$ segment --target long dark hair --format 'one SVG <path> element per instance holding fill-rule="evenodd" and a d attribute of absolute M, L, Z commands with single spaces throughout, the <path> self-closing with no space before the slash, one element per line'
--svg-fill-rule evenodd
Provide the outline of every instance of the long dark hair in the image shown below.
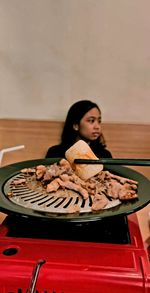
<path fill-rule="evenodd" d="M 64 126 L 61 137 L 61 143 L 68 146 L 68 147 L 75 143 L 76 141 L 77 135 L 77 131 L 75 130 L 74 129 L 73 125 L 75 124 L 79 124 L 82 118 L 87 112 L 93 108 L 97 108 L 101 113 L 100 109 L 97 104 L 92 102 L 89 100 L 80 100 L 72 105 L 69 110 L 65 121 Z M 102 133 L 99 139 L 98 137 L 97 143 L 99 143 L 104 147 L 106 146 L 104 137 Z"/>

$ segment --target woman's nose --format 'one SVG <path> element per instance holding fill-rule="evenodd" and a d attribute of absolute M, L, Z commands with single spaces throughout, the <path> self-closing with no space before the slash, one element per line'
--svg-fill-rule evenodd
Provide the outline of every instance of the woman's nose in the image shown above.
<path fill-rule="evenodd" d="M 101 125 L 99 122 L 95 122 L 94 127 L 96 129 L 100 129 Z"/>

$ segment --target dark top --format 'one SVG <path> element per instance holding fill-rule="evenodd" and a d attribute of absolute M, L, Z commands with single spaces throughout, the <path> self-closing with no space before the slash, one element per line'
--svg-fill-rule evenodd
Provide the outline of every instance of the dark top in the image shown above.
<path fill-rule="evenodd" d="M 49 148 L 46 155 L 46 158 L 65 158 L 65 154 L 66 150 L 70 147 L 65 146 L 67 145 L 60 144 L 58 145 L 56 145 Z M 91 144 L 90 146 L 92 150 L 98 158 L 112 158 L 112 155 L 110 151 L 108 150 L 102 145 L 101 144 L 97 145 L 96 146 Z"/>

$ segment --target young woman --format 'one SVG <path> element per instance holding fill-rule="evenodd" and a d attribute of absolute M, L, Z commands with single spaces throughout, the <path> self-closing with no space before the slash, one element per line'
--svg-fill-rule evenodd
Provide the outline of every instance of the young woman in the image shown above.
<path fill-rule="evenodd" d="M 84 140 L 88 143 L 92 150 L 98 158 L 107 158 L 112 157 L 111 152 L 106 149 L 106 145 L 104 137 L 102 133 L 101 120 L 101 111 L 97 104 L 91 101 L 87 100 L 82 100 L 73 104 L 70 108 L 68 112 L 62 133 L 61 137 L 61 141 L 59 145 L 56 145 L 49 148 L 46 155 L 46 158 L 55 157 L 60 158 L 64 158 L 66 150 L 70 147 L 76 142 L 80 139 Z"/>

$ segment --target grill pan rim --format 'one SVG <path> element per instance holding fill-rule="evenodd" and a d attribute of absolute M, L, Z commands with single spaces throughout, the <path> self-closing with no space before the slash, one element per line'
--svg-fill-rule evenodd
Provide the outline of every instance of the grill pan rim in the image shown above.
<path fill-rule="evenodd" d="M 138 192 L 139 198 L 138 200 L 130 201 L 126 203 L 110 209 L 108 210 L 103 210 L 95 213 L 73 214 L 65 214 L 65 215 L 50 213 L 50 214 L 34 210 L 19 206 L 9 200 L 7 196 L 4 192 L 4 186 L 7 181 L 16 174 L 22 169 L 25 168 L 32 167 L 43 164 L 44 165 L 48 165 L 59 162 L 60 158 L 49 158 L 45 159 L 40 159 L 24 161 L 5 166 L 0 169 L 0 194 L 1 192 L 0 201 L 0 210 L 5 213 L 11 215 L 9 214 L 20 216 L 26 218 L 37 218 L 43 220 L 62 221 L 66 222 L 68 221 L 81 223 L 82 222 L 86 222 L 100 220 L 107 217 L 111 217 L 123 215 L 128 215 L 139 210 L 143 208 L 150 203 L 150 198 L 148 192 L 150 189 L 150 180 L 146 177 L 140 173 L 134 170 L 124 166 L 120 166 L 108 165 L 106 167 L 107 170 L 120 176 L 126 177 L 135 180 L 139 182 Z"/>

